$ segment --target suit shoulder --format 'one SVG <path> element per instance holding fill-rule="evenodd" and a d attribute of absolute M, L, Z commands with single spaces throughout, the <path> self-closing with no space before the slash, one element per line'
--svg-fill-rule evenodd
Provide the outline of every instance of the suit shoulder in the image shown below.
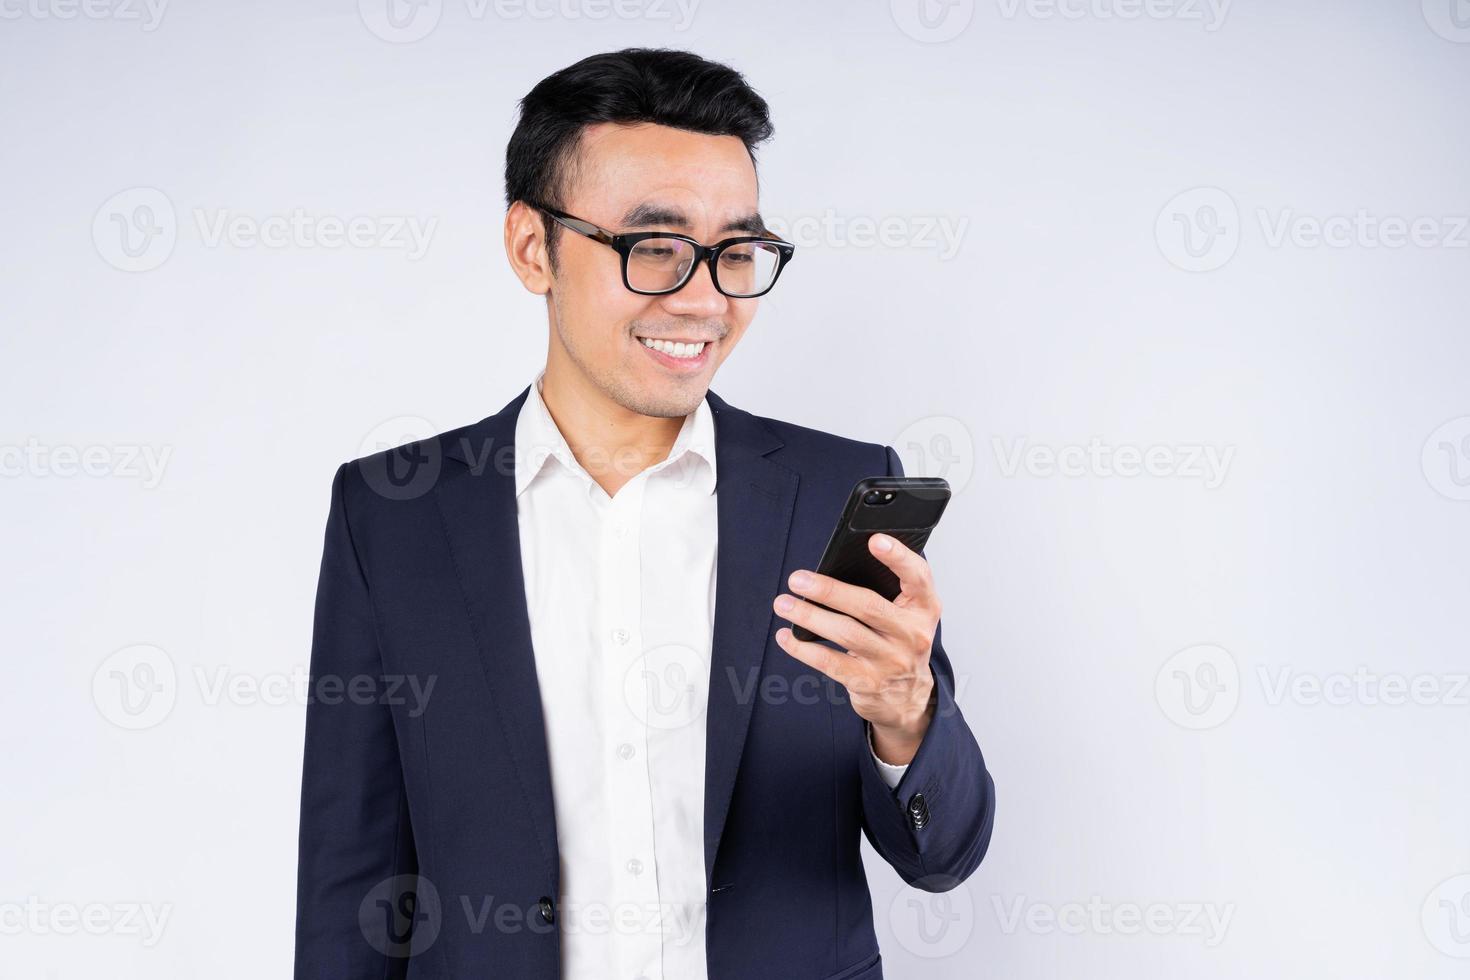
<path fill-rule="evenodd" d="M 876 464 L 878 473 L 887 472 L 887 448 L 885 444 L 857 439 L 770 417 L 755 416 L 773 431 L 785 444 L 781 451 L 802 462 L 804 466 L 841 467 L 859 467 L 870 471 Z"/>
<path fill-rule="evenodd" d="M 398 502 L 416 499 L 425 495 L 439 479 L 446 459 L 455 447 L 469 444 L 476 430 L 485 423 L 480 421 L 419 438 L 406 438 L 392 446 L 393 436 L 380 441 L 381 449 L 346 461 L 340 465 L 336 479 L 342 484 L 340 490 L 350 511 L 381 502 Z"/>

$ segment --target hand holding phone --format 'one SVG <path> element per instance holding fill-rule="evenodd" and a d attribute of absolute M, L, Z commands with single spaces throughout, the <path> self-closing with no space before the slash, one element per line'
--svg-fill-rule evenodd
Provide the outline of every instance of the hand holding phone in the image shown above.
<path fill-rule="evenodd" d="M 917 552 L 923 548 L 952 496 L 947 480 L 932 477 L 884 476 L 862 479 L 852 490 L 822 556 L 817 572 L 857 586 L 869 588 L 891 601 L 900 594 L 901 588 L 897 575 L 870 553 L 868 540 L 875 533 L 887 534 Z M 792 633 L 799 640 L 825 640 L 800 624 L 793 624 Z"/>

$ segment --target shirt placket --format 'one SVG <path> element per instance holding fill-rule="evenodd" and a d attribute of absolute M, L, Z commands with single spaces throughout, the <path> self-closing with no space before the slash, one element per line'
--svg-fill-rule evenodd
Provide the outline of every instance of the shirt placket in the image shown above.
<path fill-rule="evenodd" d="M 614 884 L 606 921 L 617 937 L 619 976 L 625 980 L 662 980 L 660 937 L 649 912 L 658 908 L 657 878 L 654 857 L 652 781 L 648 765 L 648 686 L 643 655 L 641 569 L 641 549 L 645 472 L 625 485 L 604 507 L 599 546 L 600 623 L 603 646 L 605 713 L 608 723 L 609 780 L 610 878 Z"/>

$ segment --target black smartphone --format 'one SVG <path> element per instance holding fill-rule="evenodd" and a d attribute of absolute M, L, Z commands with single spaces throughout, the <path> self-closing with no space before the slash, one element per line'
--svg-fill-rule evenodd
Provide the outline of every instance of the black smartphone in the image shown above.
<path fill-rule="evenodd" d="M 933 477 L 882 476 L 863 479 L 852 490 L 816 570 L 820 573 L 854 585 L 869 588 L 890 600 L 898 597 L 901 588 L 898 576 L 869 552 L 868 539 L 875 533 L 886 533 L 916 552 L 922 549 L 949 502 L 951 491 L 946 479 Z M 826 639 L 793 622 L 793 635 L 800 640 L 821 640 Z"/>

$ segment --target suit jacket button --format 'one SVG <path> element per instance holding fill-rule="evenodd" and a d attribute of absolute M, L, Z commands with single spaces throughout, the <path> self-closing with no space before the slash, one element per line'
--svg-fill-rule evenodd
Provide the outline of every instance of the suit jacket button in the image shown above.
<path fill-rule="evenodd" d="M 915 829 L 921 829 L 928 823 L 929 813 L 927 802 L 921 793 L 916 793 L 909 802 L 908 809 L 911 822 Z"/>
<path fill-rule="evenodd" d="M 551 924 L 555 922 L 555 910 L 553 901 L 550 897 L 544 896 L 539 899 L 539 909 L 541 917 L 546 923 Z"/>

